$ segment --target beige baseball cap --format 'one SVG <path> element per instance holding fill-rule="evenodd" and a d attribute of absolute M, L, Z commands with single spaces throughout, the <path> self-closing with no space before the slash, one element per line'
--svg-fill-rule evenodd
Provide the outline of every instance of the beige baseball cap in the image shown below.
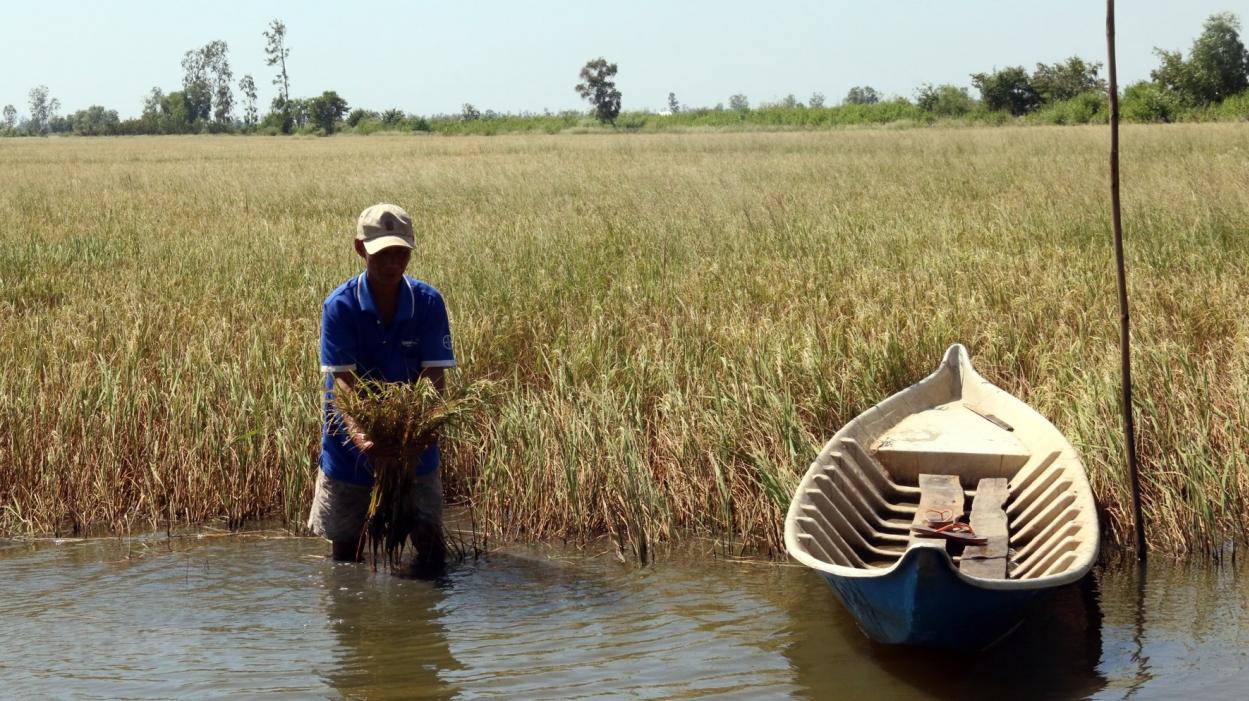
<path fill-rule="evenodd" d="M 380 203 L 367 208 L 358 217 L 356 239 L 362 241 L 366 252 L 372 255 L 385 248 L 396 246 L 414 249 L 414 239 L 411 216 L 402 208 L 392 204 Z"/>

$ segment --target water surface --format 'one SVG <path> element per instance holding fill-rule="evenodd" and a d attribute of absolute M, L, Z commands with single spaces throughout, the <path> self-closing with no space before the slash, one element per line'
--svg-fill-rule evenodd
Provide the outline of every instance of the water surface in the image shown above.
<path fill-rule="evenodd" d="M 625 566 L 606 554 L 509 549 L 460 566 L 438 581 L 408 579 L 324 560 L 325 545 L 317 539 L 253 536 L 89 540 L 0 547 L 0 615 L 5 643 L 0 648 L 0 696 L 90 698 L 214 698 L 264 695 L 274 698 L 742 699 L 1167 698 L 1193 694 L 1206 698 L 1242 698 L 1249 685 L 1249 588 L 1244 567 L 1177 566 L 1156 559 L 1142 580 L 1132 566 L 1100 567 L 1090 587 L 1068 589 L 1045 601 L 1015 634 L 989 651 L 952 654 L 874 645 L 865 639 L 818 575 L 798 567 L 670 555 L 648 567 Z"/>

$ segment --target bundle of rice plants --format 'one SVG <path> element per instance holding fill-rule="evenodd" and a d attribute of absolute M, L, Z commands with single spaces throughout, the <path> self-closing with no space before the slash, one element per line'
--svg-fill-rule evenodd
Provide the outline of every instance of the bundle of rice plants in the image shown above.
<path fill-rule="evenodd" d="M 412 466 L 426 449 L 436 441 L 442 429 L 478 411 L 484 406 L 490 383 L 484 381 L 451 387 L 441 392 L 426 377 L 410 383 L 387 383 L 364 381 L 358 383 L 354 392 L 339 392 L 335 402 L 340 412 L 349 416 L 381 450 L 372 460 L 374 483 L 358 553 L 370 551 L 375 569 L 380 549 L 391 569 L 398 566 L 405 543 L 421 519 L 412 500 L 404 497 L 411 492 L 414 478 Z"/>

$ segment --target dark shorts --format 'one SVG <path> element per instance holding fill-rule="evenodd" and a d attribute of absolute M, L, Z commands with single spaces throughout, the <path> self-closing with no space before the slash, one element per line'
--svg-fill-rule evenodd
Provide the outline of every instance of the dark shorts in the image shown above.
<path fill-rule="evenodd" d="M 314 496 L 307 525 L 315 534 L 334 542 L 354 542 L 359 539 L 363 529 L 372 488 L 328 478 L 322 470 L 318 469 Z M 441 529 L 443 514 L 443 493 L 439 471 L 416 477 L 407 496 L 424 523 Z"/>

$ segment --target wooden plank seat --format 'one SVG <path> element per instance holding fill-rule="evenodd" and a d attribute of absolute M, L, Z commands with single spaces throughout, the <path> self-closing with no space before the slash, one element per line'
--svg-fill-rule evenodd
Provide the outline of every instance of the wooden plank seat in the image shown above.
<path fill-rule="evenodd" d="M 1008 495 L 1007 479 L 1003 478 L 986 478 L 979 481 L 971 509 L 970 525 L 977 535 L 988 539 L 984 546 L 967 546 L 961 558 L 960 571 L 967 575 L 982 578 L 1003 579 L 1007 576 L 1008 546 L 1009 540 L 1006 514 L 1003 507 Z"/>
<path fill-rule="evenodd" d="M 956 475 L 945 475 L 919 474 L 920 501 L 911 525 L 927 527 L 930 519 L 958 519 L 964 512 L 964 493 Z M 925 538 L 912 532 L 908 542 L 908 547 L 918 542 L 946 544 L 944 539 Z"/>

